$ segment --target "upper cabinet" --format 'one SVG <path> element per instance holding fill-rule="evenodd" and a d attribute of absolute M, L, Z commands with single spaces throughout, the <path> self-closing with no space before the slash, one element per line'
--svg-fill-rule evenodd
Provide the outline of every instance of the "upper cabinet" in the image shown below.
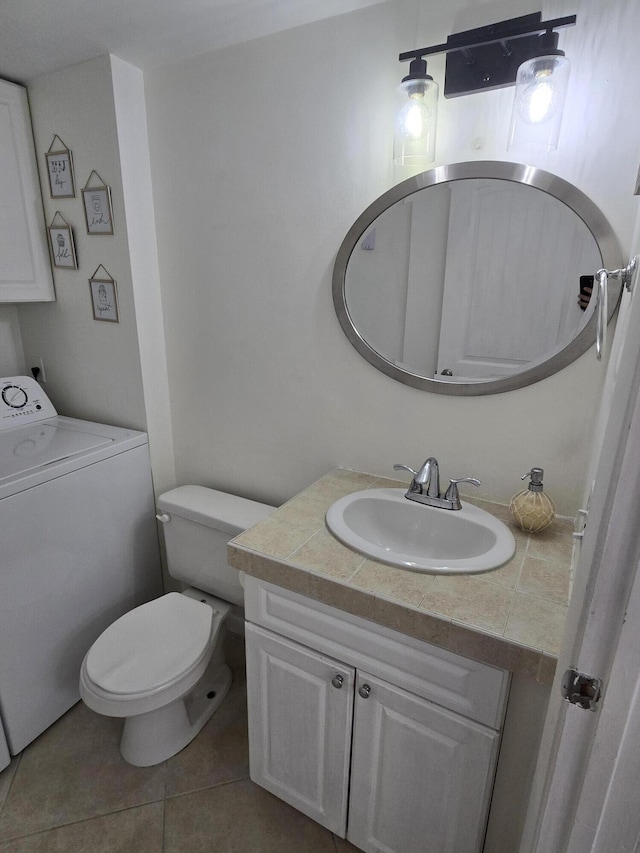
<path fill-rule="evenodd" d="M 0 151 L 2 155 L 2 166 L 0 170 L 0 302 L 54 301 L 55 295 L 48 249 L 42 202 L 26 91 L 23 87 L 0 80 Z"/>

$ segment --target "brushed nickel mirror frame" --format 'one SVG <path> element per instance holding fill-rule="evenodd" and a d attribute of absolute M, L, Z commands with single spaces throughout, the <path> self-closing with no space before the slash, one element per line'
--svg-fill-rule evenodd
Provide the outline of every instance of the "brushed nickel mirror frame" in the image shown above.
<path fill-rule="evenodd" d="M 366 341 L 353 321 L 346 302 L 345 286 L 347 266 L 352 253 L 367 230 L 382 212 L 396 203 L 427 187 L 454 181 L 477 178 L 510 181 L 530 186 L 549 194 L 570 208 L 584 223 L 594 238 L 602 257 L 602 265 L 606 268 L 622 267 L 622 251 L 616 236 L 602 212 L 584 193 L 565 180 L 536 167 L 500 161 L 476 161 L 459 163 L 435 168 L 403 181 L 376 199 L 358 218 L 348 232 L 339 249 L 334 266 L 332 285 L 333 302 L 340 325 L 354 348 L 373 366 L 388 376 L 411 387 L 437 393 L 462 396 L 475 396 L 502 393 L 530 385 L 556 373 L 588 350 L 596 341 L 597 312 L 593 312 L 583 329 L 563 348 L 548 359 L 518 373 L 497 379 L 455 383 L 421 375 L 401 367 L 385 358 Z M 611 281 L 607 324 L 616 310 L 622 289 L 621 281 Z"/>

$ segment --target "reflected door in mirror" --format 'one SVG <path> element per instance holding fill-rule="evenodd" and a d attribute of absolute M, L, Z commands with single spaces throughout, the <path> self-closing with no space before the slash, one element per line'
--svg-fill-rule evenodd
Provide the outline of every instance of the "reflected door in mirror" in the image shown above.
<path fill-rule="evenodd" d="M 600 255 L 593 237 L 584 224 L 566 205 L 538 190 L 507 181 L 470 180 L 452 184 L 440 333 L 436 374 L 450 371 L 456 381 L 469 381 L 511 375 L 552 354 L 576 336 L 593 311 L 585 312 L 578 305 L 580 276 L 595 272 L 600 262 Z"/>

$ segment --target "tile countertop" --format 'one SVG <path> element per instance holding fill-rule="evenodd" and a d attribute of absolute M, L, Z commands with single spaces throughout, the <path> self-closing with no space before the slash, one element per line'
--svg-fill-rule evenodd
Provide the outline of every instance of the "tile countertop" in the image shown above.
<path fill-rule="evenodd" d="M 573 520 L 557 518 L 547 530 L 537 534 L 526 534 L 514 525 L 507 506 L 463 497 L 463 501 L 481 506 L 508 524 L 517 542 L 514 557 L 501 568 L 482 574 L 455 576 L 420 574 L 388 566 L 369 559 L 336 541 L 325 525 L 325 510 L 341 496 L 367 488 L 407 488 L 406 483 L 338 468 L 315 483 L 229 543 L 229 563 L 240 571 L 425 641 L 484 662 L 529 675 L 544 684 L 552 684 L 565 623 L 569 594 Z"/>

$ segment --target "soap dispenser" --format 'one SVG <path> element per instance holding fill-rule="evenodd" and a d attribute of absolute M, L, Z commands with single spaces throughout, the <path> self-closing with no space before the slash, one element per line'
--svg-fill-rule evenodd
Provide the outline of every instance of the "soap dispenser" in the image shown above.
<path fill-rule="evenodd" d="M 535 467 L 521 477 L 523 479 L 530 476 L 530 481 L 527 489 L 514 495 L 510 503 L 510 508 L 514 521 L 519 527 L 527 532 L 534 533 L 546 529 L 551 523 L 555 516 L 555 505 L 543 490 L 543 469 Z"/>

